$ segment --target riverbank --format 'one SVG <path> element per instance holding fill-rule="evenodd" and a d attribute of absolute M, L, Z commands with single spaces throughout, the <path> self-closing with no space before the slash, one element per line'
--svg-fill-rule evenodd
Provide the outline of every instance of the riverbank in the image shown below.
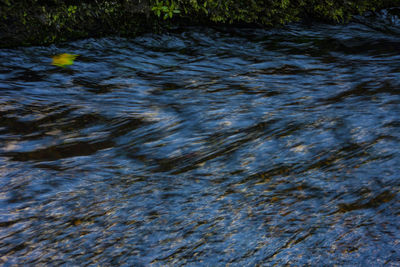
<path fill-rule="evenodd" d="M 24 45 L 47 45 L 53 43 L 91 37 L 96 37 L 112 35 L 127 36 L 135 36 L 141 33 L 157 31 L 177 25 L 194 24 L 239 24 L 254 25 L 260 27 L 273 27 L 296 21 L 309 20 L 320 20 L 332 23 L 344 23 L 348 21 L 355 15 L 362 14 L 367 11 L 372 11 L 399 5 L 399 0 L 384 0 L 346 1 L 346 2 L 327 0 L 320 1 L 304 0 L 295 1 L 291 0 L 239 0 L 228 0 L 224 1 L 208 0 L 124 0 L 110 1 L 106 0 L 92 1 L 57 0 L 35 0 L 31 1 L 23 0 L 18 1 L 0 0 L 0 47 L 14 47 Z"/>

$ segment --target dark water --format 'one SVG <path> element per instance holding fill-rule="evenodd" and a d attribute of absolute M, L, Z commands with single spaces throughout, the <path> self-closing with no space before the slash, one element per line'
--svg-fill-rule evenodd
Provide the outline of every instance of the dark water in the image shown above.
<path fill-rule="evenodd" d="M 57 46 L 0 50 L 0 264 L 5 265 L 148 266 L 193 266 L 316 265 L 397 266 L 400 262 L 400 25 L 397 17 L 389 18 L 384 14 L 377 18 L 367 17 L 347 26 L 293 25 L 277 30 L 188 28 L 161 35 L 147 35 L 133 39 L 108 38 L 83 40 Z M 50 65 L 52 56 L 60 53 L 80 54 L 75 64 L 67 69 Z"/>

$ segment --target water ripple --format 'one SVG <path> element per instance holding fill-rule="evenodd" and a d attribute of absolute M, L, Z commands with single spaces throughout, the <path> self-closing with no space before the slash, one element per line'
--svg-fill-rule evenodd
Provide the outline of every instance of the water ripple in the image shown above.
<path fill-rule="evenodd" d="M 90 264 L 135 266 L 194 265 L 216 266 L 230 264 L 239 266 L 268 265 L 395 265 L 400 263 L 398 218 L 399 214 L 400 132 L 399 58 L 400 38 L 396 16 L 383 13 L 376 17 L 363 17 L 349 25 L 292 25 L 277 30 L 192 28 L 180 29 L 161 35 L 148 34 L 132 39 L 115 38 L 89 39 L 56 46 L 0 50 L 0 262 L 7 265 L 33 265 L 50 264 L 83 265 Z M 63 69 L 50 65 L 52 55 L 66 52 L 80 55 L 73 66 Z"/>

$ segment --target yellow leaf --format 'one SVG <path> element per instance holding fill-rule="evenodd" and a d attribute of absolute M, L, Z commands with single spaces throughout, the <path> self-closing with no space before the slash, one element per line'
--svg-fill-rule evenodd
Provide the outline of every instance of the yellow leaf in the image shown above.
<path fill-rule="evenodd" d="M 65 67 L 73 64 L 75 59 L 78 55 L 74 55 L 65 53 L 58 55 L 52 57 L 52 65 L 58 66 L 61 67 Z"/>

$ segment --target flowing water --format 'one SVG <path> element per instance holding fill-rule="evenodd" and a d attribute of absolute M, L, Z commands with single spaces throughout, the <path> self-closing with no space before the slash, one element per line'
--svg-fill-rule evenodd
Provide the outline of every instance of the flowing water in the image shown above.
<path fill-rule="evenodd" d="M 400 262 L 400 25 L 398 17 L 383 13 L 378 17 L 364 17 L 348 25 L 293 25 L 274 30 L 190 28 L 173 30 L 165 34 L 148 34 L 133 39 L 115 38 L 89 39 L 48 47 L 32 47 L 0 50 L 0 261 L 1 265 L 132 266 L 222 266 L 316 265 L 397 266 Z M 80 54 L 73 65 L 65 69 L 51 65 L 51 57 L 61 53 Z"/>

